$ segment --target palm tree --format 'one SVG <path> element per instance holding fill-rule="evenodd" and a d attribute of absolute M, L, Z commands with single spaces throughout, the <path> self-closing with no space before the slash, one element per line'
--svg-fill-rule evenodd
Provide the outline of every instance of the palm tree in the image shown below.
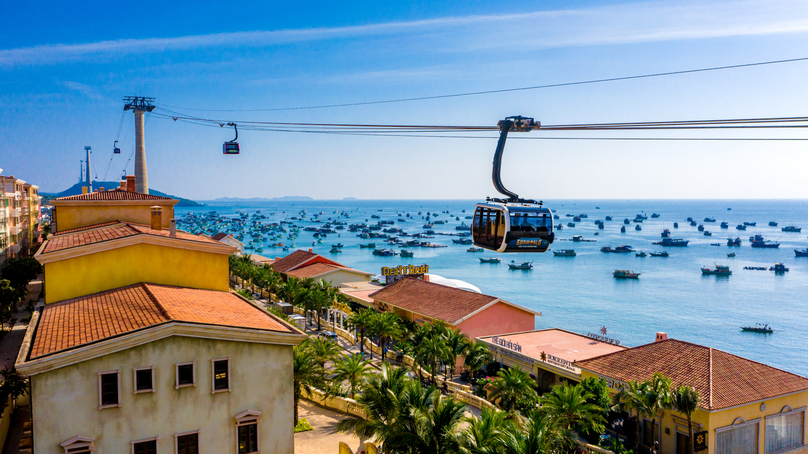
<path fill-rule="evenodd" d="M 315 337 L 310 337 L 304 341 L 301 345 L 303 348 L 311 352 L 318 363 L 324 368 L 327 361 L 335 361 L 343 351 L 341 347 L 335 341 L 322 337 L 317 336 Z"/>
<path fill-rule="evenodd" d="M 461 454 L 496 454 L 500 452 L 501 446 L 505 443 L 505 439 L 509 431 L 511 422 L 507 419 L 507 413 L 487 407 L 482 410 L 479 417 L 470 417 L 465 419 L 466 424 L 459 431 L 456 436 L 459 448 Z"/>
<path fill-rule="evenodd" d="M 317 317 L 317 331 L 321 330 L 321 316 L 322 310 L 332 306 L 332 301 L 327 294 L 317 289 L 309 290 L 310 305 L 311 309 L 316 313 Z"/>
<path fill-rule="evenodd" d="M 312 393 L 312 387 L 321 387 L 325 382 L 325 374 L 323 369 L 312 352 L 304 347 L 298 346 L 293 348 L 293 362 L 294 368 L 293 379 L 294 401 L 294 424 L 297 425 L 298 421 L 298 408 L 299 402 L 302 392 Z"/>
<path fill-rule="evenodd" d="M 432 336 L 424 339 L 417 348 L 415 358 L 418 363 L 429 365 L 429 369 L 432 376 L 433 382 L 436 378 L 437 368 L 437 361 L 448 356 L 448 348 L 442 336 Z"/>
<path fill-rule="evenodd" d="M 464 366 L 470 373 L 473 377 L 474 372 L 480 370 L 493 359 L 493 357 L 489 349 L 485 343 L 481 342 L 472 342 L 467 349 L 465 358 L 464 359 Z"/>
<path fill-rule="evenodd" d="M 289 277 L 286 281 L 281 287 L 281 291 L 283 299 L 288 303 L 295 305 L 297 304 L 298 295 L 302 289 L 299 283 L 298 279 Z"/>
<path fill-rule="evenodd" d="M 530 378 L 529 374 L 518 368 L 510 368 L 506 370 L 500 370 L 497 377 L 491 384 L 492 391 L 489 399 L 493 401 L 499 400 L 498 405 L 504 410 L 510 412 L 515 412 L 517 402 L 520 398 L 527 397 L 537 398 L 537 393 L 534 388 L 535 384 L 534 380 Z"/>
<path fill-rule="evenodd" d="M 616 411 L 626 411 L 628 412 L 635 411 L 637 420 L 635 426 L 636 428 L 634 452 L 639 452 L 639 447 L 641 444 L 640 425 L 644 417 L 654 417 L 654 410 L 651 409 L 646 398 L 646 384 L 631 380 L 626 383 L 626 386 L 617 393 L 614 397 L 615 405 L 611 408 Z"/>
<path fill-rule="evenodd" d="M 587 425 L 605 424 L 606 420 L 603 416 L 604 409 L 587 401 L 592 396 L 580 385 L 571 386 L 566 385 L 552 387 L 550 392 L 542 397 L 542 409 L 549 417 L 566 430 L 579 430 L 581 422 Z"/>
<path fill-rule="evenodd" d="M 333 380 L 338 383 L 345 381 L 349 383 L 350 394 L 351 398 L 355 398 L 357 387 L 361 381 L 369 375 L 370 362 L 366 360 L 360 355 L 352 355 L 336 361 L 335 366 Z"/>
<path fill-rule="evenodd" d="M 500 453 L 505 454 L 559 454 L 572 452 L 576 445 L 574 434 L 555 425 L 552 420 L 541 409 L 535 409 L 526 417 L 520 419 L 520 425 L 512 424 L 505 435 Z"/>
<path fill-rule="evenodd" d="M 412 383 L 412 394 L 428 398 L 427 405 L 423 408 L 412 406 L 401 422 L 399 432 L 394 439 L 400 450 L 409 452 L 413 454 L 456 454 L 459 450 L 457 435 L 458 427 L 463 418 L 464 404 L 451 397 L 444 397 L 434 387 L 424 391 L 417 383 Z"/>
<path fill-rule="evenodd" d="M 401 334 L 402 330 L 400 324 L 400 319 L 396 314 L 388 312 L 375 314 L 373 324 L 373 331 L 379 338 L 380 347 L 382 352 L 382 362 L 385 362 L 385 346 L 388 340 L 398 338 Z"/>
<path fill-rule="evenodd" d="M 689 431 L 689 439 L 690 437 L 689 450 L 690 454 L 694 454 L 695 452 L 694 435 L 691 420 L 692 415 L 697 409 L 700 397 L 698 391 L 693 387 L 684 385 L 680 385 L 673 393 L 673 407 L 678 411 L 685 414 L 687 419 Z"/>
<path fill-rule="evenodd" d="M 370 308 L 350 314 L 348 318 L 348 323 L 358 332 L 359 336 L 360 352 L 364 352 L 364 341 L 366 332 L 371 324 L 375 312 Z"/>
<path fill-rule="evenodd" d="M 662 374 L 657 372 L 647 382 L 645 397 L 649 408 L 652 412 L 651 417 L 653 447 L 658 445 L 656 444 L 661 441 L 657 439 L 656 429 L 657 421 L 657 417 L 662 420 L 665 410 L 672 408 L 672 384 L 671 379 Z"/>
<path fill-rule="evenodd" d="M 460 333 L 457 329 L 452 328 L 447 330 L 445 337 L 445 341 L 447 346 L 447 354 L 446 359 L 449 365 L 450 371 L 448 379 L 450 382 L 453 378 L 458 357 L 467 354 L 470 344 L 469 339 L 464 335 Z"/>
<path fill-rule="evenodd" d="M 403 396 L 407 383 L 411 382 L 404 368 L 394 368 L 384 362 L 379 373 L 373 374 L 365 380 L 360 392 L 356 399 L 366 412 L 366 418 L 352 417 L 340 421 L 337 425 L 337 431 L 344 433 L 354 433 L 361 439 L 372 439 L 375 443 L 380 444 L 383 453 L 388 454 L 394 449 L 392 443 L 399 426 L 399 418 L 406 409 L 401 404 L 399 396 Z"/>

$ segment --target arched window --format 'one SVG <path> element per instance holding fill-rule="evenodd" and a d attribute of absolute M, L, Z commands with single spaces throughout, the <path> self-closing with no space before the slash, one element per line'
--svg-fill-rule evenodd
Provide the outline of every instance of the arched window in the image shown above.
<path fill-rule="evenodd" d="M 803 446 L 806 407 L 794 409 L 787 405 L 782 408 L 780 413 L 769 415 L 765 417 L 765 453 L 772 453 L 791 449 L 796 447 Z"/>

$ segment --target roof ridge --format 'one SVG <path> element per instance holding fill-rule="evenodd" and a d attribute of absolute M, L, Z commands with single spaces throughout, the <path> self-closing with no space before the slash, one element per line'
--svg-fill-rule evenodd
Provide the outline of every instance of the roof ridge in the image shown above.
<path fill-rule="evenodd" d="M 713 349 L 712 347 L 708 347 L 708 365 L 707 384 L 708 394 L 709 392 L 708 407 L 709 409 L 713 409 L 713 367 L 712 363 Z"/>
<path fill-rule="evenodd" d="M 168 310 L 164 307 L 155 294 L 151 291 L 150 285 L 157 285 L 159 284 L 154 284 L 142 282 L 140 283 L 149 296 L 164 316 L 169 320 L 175 321 L 175 317 L 169 314 Z"/>
<path fill-rule="evenodd" d="M 502 299 L 502 298 L 482 293 L 473 292 L 461 288 L 451 287 L 437 283 L 428 281 L 411 276 L 408 275 L 399 280 L 394 283 L 387 286 L 377 291 L 377 292 L 381 292 L 392 287 L 400 282 L 412 281 L 417 284 L 420 283 L 428 284 L 434 286 L 438 286 L 443 289 L 447 289 L 451 291 L 461 291 L 490 298 L 492 298 L 492 302 L 496 300 L 506 301 Z"/>

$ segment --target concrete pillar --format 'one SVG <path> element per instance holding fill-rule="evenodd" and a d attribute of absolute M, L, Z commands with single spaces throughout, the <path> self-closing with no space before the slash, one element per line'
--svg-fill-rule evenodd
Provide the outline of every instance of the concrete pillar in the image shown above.
<path fill-rule="evenodd" d="M 145 110 L 134 110 L 135 122 L 135 135 L 136 139 L 135 162 L 135 192 L 142 193 L 148 194 L 149 190 L 146 164 L 145 145 L 144 116 Z"/>

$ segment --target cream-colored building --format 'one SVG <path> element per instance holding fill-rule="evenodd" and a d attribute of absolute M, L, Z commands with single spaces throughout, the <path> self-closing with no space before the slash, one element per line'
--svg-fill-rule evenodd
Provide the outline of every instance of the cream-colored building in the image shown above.
<path fill-rule="evenodd" d="M 16 364 L 18 372 L 30 378 L 34 452 L 38 454 L 121 453 L 214 453 L 218 454 L 293 453 L 292 347 L 302 342 L 306 335 L 233 293 L 141 283 L 40 307 L 32 319 Z"/>
<path fill-rule="evenodd" d="M 324 280 L 334 287 L 338 287 L 345 283 L 361 281 L 369 281 L 374 274 L 353 269 L 315 253 L 311 251 L 298 250 L 282 258 L 278 258 L 270 265 L 277 272 L 281 273 L 285 276 L 300 279 L 311 278 L 317 281 Z"/>

